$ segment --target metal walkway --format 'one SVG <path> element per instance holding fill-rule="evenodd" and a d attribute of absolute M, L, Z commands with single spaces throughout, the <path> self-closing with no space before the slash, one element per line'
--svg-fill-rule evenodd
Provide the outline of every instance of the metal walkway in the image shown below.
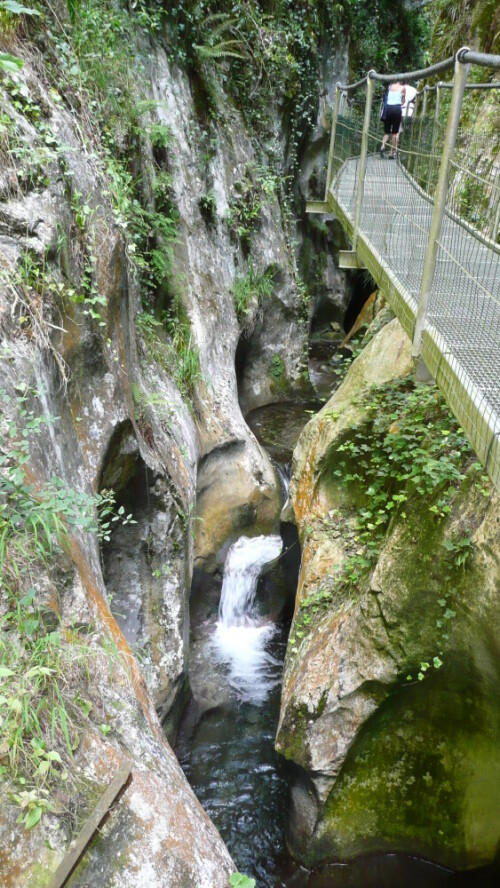
<path fill-rule="evenodd" d="M 373 80 L 379 77 L 372 72 L 366 81 L 366 101 L 364 111 L 352 103 L 348 113 L 341 114 L 340 97 L 347 88 L 338 87 L 332 134 L 325 201 L 307 205 L 310 212 L 335 212 L 353 246 L 353 253 L 345 255 L 346 267 L 366 267 L 381 289 L 414 344 L 414 356 L 420 356 L 438 384 L 494 484 L 500 489 L 500 248 L 498 244 L 500 171 L 495 153 L 477 145 L 470 133 L 460 133 L 458 124 L 466 80 L 462 77 L 460 101 L 453 120 L 453 100 L 446 132 L 436 111 L 433 120 L 427 115 L 427 93 L 419 92 L 425 98 L 423 113 L 409 121 L 399 143 L 397 160 L 379 156 L 382 133 L 378 112 L 372 119 Z M 457 69 L 467 61 L 463 57 L 446 61 Z M 411 80 L 410 75 L 394 75 L 391 79 Z M 488 57 L 497 66 L 499 57 Z"/>

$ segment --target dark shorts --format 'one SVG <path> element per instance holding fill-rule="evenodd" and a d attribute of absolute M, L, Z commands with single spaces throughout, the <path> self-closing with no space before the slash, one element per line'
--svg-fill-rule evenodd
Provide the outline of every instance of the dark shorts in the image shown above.
<path fill-rule="evenodd" d="M 395 106 L 388 106 L 386 110 L 386 117 L 384 123 L 384 134 L 398 134 L 402 117 L 402 110 L 400 105 Z"/>

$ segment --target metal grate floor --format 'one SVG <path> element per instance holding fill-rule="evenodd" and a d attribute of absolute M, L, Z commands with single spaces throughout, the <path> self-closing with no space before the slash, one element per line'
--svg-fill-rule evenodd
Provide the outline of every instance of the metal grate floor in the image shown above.
<path fill-rule="evenodd" d="M 441 336 L 445 346 L 443 350 L 454 355 L 463 372 L 464 380 L 470 380 L 479 391 L 490 416 L 495 416 L 494 428 L 500 428 L 500 256 L 458 222 L 448 216 L 444 220 L 439 246 L 433 289 L 429 303 L 428 320 Z M 414 186 L 397 162 L 374 155 L 368 156 L 360 224 L 360 229 L 364 239 L 371 243 L 395 276 L 414 300 L 418 300 L 433 206 Z M 331 191 L 346 216 L 353 222 L 354 214 L 358 159 L 348 159 L 332 184 Z"/>

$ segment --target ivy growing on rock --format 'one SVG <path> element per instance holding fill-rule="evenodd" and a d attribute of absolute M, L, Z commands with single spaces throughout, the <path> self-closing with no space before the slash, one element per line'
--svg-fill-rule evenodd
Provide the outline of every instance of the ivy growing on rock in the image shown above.
<path fill-rule="evenodd" d="M 414 385 L 412 376 L 374 389 L 367 395 L 368 420 L 352 430 L 338 446 L 327 468 L 333 485 L 345 490 L 351 506 L 343 515 L 337 508 L 330 509 L 321 521 L 321 532 L 341 540 L 345 555 L 339 567 L 309 596 L 302 600 L 290 641 L 292 652 L 308 630 L 314 615 L 319 614 L 335 599 L 346 595 L 357 598 L 376 563 L 385 540 L 396 523 L 414 520 L 416 514 L 427 513 L 428 520 L 444 524 L 467 477 L 471 478 L 485 498 L 491 495 L 491 486 L 460 427 L 435 385 Z M 463 532 L 444 541 L 446 569 L 442 579 L 444 613 L 436 623 L 439 637 L 447 621 L 456 615 L 450 605 L 453 579 L 457 571 L 465 568 L 472 553 L 471 533 L 465 527 Z M 312 523 L 305 535 L 313 536 L 316 527 Z M 329 421 L 336 422 L 340 415 L 332 411 Z M 426 670 L 420 668 L 422 678 Z"/>

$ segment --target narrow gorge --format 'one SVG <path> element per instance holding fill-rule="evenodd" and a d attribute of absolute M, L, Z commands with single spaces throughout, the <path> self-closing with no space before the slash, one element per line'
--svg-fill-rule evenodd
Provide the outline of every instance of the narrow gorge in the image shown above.
<path fill-rule="evenodd" d="M 394 70 L 417 68 L 440 51 L 449 8 L 399 1 L 249 0 L 235 2 L 136 0 L 0 1 L 0 884 L 8 888 L 252 888 L 405 888 L 497 885 L 500 835 L 500 515 L 498 495 L 434 382 L 417 383 L 411 342 L 367 271 L 340 269 L 339 252 L 350 247 L 339 221 L 331 214 L 307 215 L 306 204 L 325 191 L 335 84 L 362 76 L 371 66 Z M 120 768 L 127 778 L 95 823 L 64 879 L 60 874 Z M 490 30 L 471 4 L 468 38 L 481 42 Z M 486 97 L 483 111 L 498 153 L 497 104 Z"/>

